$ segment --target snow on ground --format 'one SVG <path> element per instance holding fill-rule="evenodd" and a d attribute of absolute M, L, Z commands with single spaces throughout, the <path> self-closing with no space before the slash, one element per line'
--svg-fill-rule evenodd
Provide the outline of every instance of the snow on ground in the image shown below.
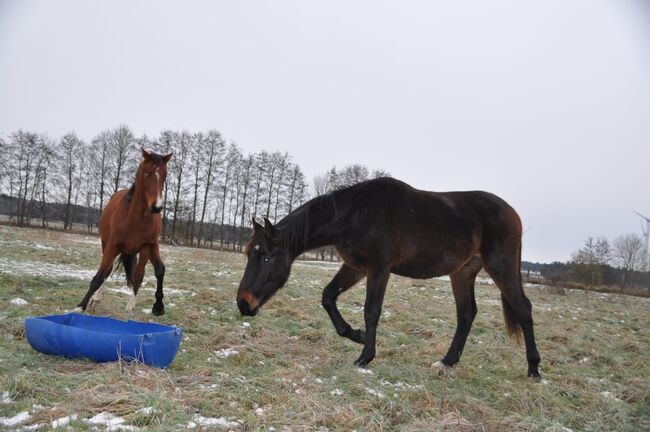
<path fill-rule="evenodd" d="M 0 272 L 11 274 L 17 274 L 35 276 L 42 276 L 60 278 L 71 278 L 76 279 L 89 280 L 94 277 L 96 270 L 88 270 L 65 264 L 55 264 L 43 262 L 29 261 L 15 261 L 4 258 L 0 258 Z"/>
<path fill-rule="evenodd" d="M 8 391 L 4 391 L 6 392 L 3 392 L 1 402 L 3 404 L 9 404 L 14 402 L 10 395 Z"/>
<path fill-rule="evenodd" d="M 213 427 L 232 428 L 236 428 L 241 427 L 242 424 L 240 420 L 222 417 L 216 418 L 204 417 L 198 414 L 197 414 L 192 418 L 194 419 L 187 424 L 187 429 L 192 429 L 198 426 L 203 427 Z"/>
<path fill-rule="evenodd" d="M 78 415 L 76 414 L 71 414 L 73 415 L 63 417 L 55 420 L 51 422 L 51 428 L 54 429 L 67 426 L 70 422 L 78 419 Z"/>
<path fill-rule="evenodd" d="M 239 354 L 239 352 L 232 348 L 225 348 L 215 352 L 216 356 L 219 358 L 225 358 L 230 356 Z"/>
<path fill-rule="evenodd" d="M 29 420 L 31 416 L 28 411 L 24 411 L 17 414 L 12 417 L 0 417 L 0 425 L 7 426 L 15 426 L 25 422 Z"/>
<path fill-rule="evenodd" d="M 23 306 L 28 304 L 29 303 L 25 300 L 21 298 L 15 298 L 10 300 L 10 304 L 17 306 Z"/>

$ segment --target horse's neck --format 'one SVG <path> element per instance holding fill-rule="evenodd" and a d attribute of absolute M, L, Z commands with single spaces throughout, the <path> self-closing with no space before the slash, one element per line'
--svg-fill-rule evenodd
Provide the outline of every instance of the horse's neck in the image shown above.
<path fill-rule="evenodd" d="M 141 218 L 146 212 L 147 208 L 146 199 L 144 195 L 141 187 L 136 184 L 134 188 L 133 192 L 130 197 L 129 203 L 128 216 L 130 220 L 137 220 Z"/>
<path fill-rule="evenodd" d="M 285 226 L 290 229 L 284 229 L 285 240 L 292 251 L 294 258 L 307 251 L 321 247 L 337 243 L 339 236 L 338 221 L 339 211 L 334 200 L 328 197 L 319 197 L 311 202 L 307 207 L 300 212 L 295 212 L 287 217 L 284 222 Z M 293 238 L 286 238 L 289 236 Z"/>

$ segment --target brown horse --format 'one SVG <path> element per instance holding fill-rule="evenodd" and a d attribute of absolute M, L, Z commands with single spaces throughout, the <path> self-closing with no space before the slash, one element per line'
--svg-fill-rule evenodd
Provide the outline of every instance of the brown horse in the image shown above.
<path fill-rule="evenodd" d="M 500 289 L 506 327 L 509 333 L 516 336 L 523 331 L 525 341 L 529 376 L 539 377 L 538 366 L 540 359 L 535 343 L 531 305 L 522 288 L 520 268 L 522 226 L 516 211 L 496 195 L 480 191 L 438 193 L 418 190 L 400 181 L 381 177 L 315 198 L 298 208 L 274 226 L 266 218 L 264 228 L 253 220 L 254 232 L 246 251 L 248 262 L 238 290 L 237 301 L 240 312 L 245 315 L 255 315 L 259 309 L 286 282 L 294 259 L 304 251 L 328 245 L 335 245 L 344 264 L 323 291 L 322 304 L 329 315 L 338 334 L 365 345 L 355 364 L 364 368 L 375 356 L 376 332 L 387 282 L 391 273 L 414 278 L 425 279 L 449 274 L 456 303 L 457 327 L 451 346 L 441 363 L 449 367 L 458 362 L 477 311 L 474 290 L 476 276 L 483 267 Z M 344 320 L 336 306 L 338 296 L 364 278 L 368 277 L 364 313 L 365 331 L 354 329 Z"/>
<path fill-rule="evenodd" d="M 165 268 L 159 252 L 159 237 L 161 229 L 162 192 L 167 172 L 166 166 L 173 154 L 169 154 L 164 156 L 142 150 L 143 159 L 138 168 L 134 184 L 128 189 L 120 190 L 112 196 L 100 217 L 99 226 L 103 254 L 99 269 L 91 282 L 89 290 L 78 305 L 78 310 L 85 311 L 90 301 L 99 301 L 101 294 L 100 287 L 112 271 L 115 258 L 119 255 L 126 274 L 127 285 L 133 289 L 133 294 L 127 305 L 127 310 L 133 310 L 137 293 L 143 281 L 144 270 L 148 260 L 153 264 L 157 282 L 157 286 L 152 313 L 157 316 L 164 314 L 163 295 L 163 283 Z"/>

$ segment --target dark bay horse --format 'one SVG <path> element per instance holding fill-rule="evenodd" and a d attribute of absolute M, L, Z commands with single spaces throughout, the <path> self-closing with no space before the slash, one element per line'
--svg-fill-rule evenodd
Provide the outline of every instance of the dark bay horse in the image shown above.
<path fill-rule="evenodd" d="M 475 278 L 483 267 L 500 289 L 506 327 L 509 334 L 518 337 L 522 331 L 525 341 L 529 377 L 539 377 L 538 366 L 540 359 L 535 342 L 530 302 L 523 292 L 520 271 L 522 225 L 516 211 L 496 195 L 479 191 L 438 193 L 418 190 L 400 181 L 390 178 L 380 178 L 361 183 L 313 199 L 291 213 L 274 226 L 266 218 L 264 227 L 253 220 L 254 232 L 246 250 L 247 264 L 237 295 L 238 308 L 242 314 L 252 316 L 287 282 L 294 259 L 306 250 L 334 244 L 344 263 L 323 292 L 322 303 L 339 334 L 365 346 L 355 364 L 363 368 L 375 357 L 376 333 L 386 286 L 391 273 L 418 279 L 449 275 L 456 304 L 457 328 L 449 350 L 441 361 L 443 365 L 451 366 L 458 362 L 477 311 L 474 290 Z M 365 331 L 354 329 L 344 320 L 336 306 L 337 297 L 364 278 L 368 277 L 364 313 Z"/>
<path fill-rule="evenodd" d="M 163 295 L 163 283 L 165 268 L 159 252 L 159 237 L 161 229 L 162 192 L 167 172 L 167 163 L 173 154 L 162 156 L 142 149 L 143 158 L 137 170 L 135 181 L 131 188 L 118 191 L 112 196 L 100 217 L 99 226 L 103 254 L 99 269 L 92 280 L 88 291 L 79 304 L 77 310 L 85 311 L 90 301 L 99 301 L 101 294 L 100 287 L 112 271 L 115 258 L 119 256 L 126 274 L 127 285 L 133 289 L 133 294 L 127 305 L 127 310 L 133 310 L 137 293 L 143 281 L 145 267 L 148 260 L 153 264 L 157 282 L 157 286 L 152 313 L 157 316 L 164 314 Z"/>

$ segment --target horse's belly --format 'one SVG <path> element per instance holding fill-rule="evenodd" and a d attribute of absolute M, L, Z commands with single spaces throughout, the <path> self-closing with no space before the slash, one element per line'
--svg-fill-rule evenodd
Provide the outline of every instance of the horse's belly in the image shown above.
<path fill-rule="evenodd" d="M 426 279 L 446 275 L 451 273 L 456 269 L 450 266 L 430 265 L 432 264 L 425 265 L 414 263 L 400 263 L 400 264 L 391 268 L 391 272 L 398 275 L 418 279 Z"/>

